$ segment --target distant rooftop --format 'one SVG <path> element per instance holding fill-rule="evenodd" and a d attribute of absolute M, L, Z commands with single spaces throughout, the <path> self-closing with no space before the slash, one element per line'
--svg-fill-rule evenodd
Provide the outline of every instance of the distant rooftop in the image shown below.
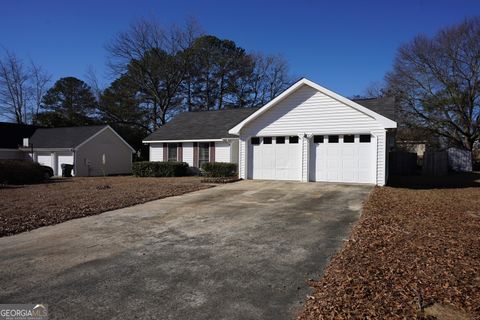
<path fill-rule="evenodd" d="M 395 98 L 390 96 L 373 98 L 355 99 L 350 99 L 353 101 L 381 115 L 391 120 L 396 121 L 396 115 Z"/>
<path fill-rule="evenodd" d="M 37 129 L 30 139 L 30 144 L 35 148 L 74 148 L 107 126 L 108 125 L 95 125 L 93 126 L 63 127 L 53 128 L 41 128 Z"/>

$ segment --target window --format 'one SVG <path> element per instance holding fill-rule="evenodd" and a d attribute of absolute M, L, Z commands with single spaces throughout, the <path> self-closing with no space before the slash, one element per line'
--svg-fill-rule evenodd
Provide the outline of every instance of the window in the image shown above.
<path fill-rule="evenodd" d="M 285 144 L 285 137 L 276 137 L 276 144 Z"/>
<path fill-rule="evenodd" d="M 168 146 L 168 161 L 177 161 L 177 144 L 175 143 L 169 143 Z"/>
<path fill-rule="evenodd" d="M 324 136 L 322 135 L 314 135 L 314 143 L 323 143 L 324 141 Z"/>
<path fill-rule="evenodd" d="M 367 143 L 371 142 L 371 135 L 360 135 L 360 143 Z"/>
<path fill-rule="evenodd" d="M 260 138 L 258 137 L 252 137 L 251 140 L 251 144 L 254 145 L 259 145 L 260 143 Z"/>
<path fill-rule="evenodd" d="M 289 142 L 290 144 L 294 144 L 298 143 L 299 137 L 297 136 L 290 136 L 289 138 Z"/>
<path fill-rule="evenodd" d="M 272 144 L 272 137 L 264 137 L 263 139 L 263 143 L 266 144 Z"/>
<path fill-rule="evenodd" d="M 209 152 L 210 144 L 208 143 L 199 143 L 199 168 L 201 168 L 204 163 L 208 163 L 209 161 Z"/>
<path fill-rule="evenodd" d="M 339 136 L 337 135 L 329 135 L 328 138 L 328 143 L 338 143 L 339 141 Z"/>
<path fill-rule="evenodd" d="M 354 135 L 344 135 L 343 138 L 344 138 L 343 141 L 345 143 L 354 143 L 355 137 Z"/>

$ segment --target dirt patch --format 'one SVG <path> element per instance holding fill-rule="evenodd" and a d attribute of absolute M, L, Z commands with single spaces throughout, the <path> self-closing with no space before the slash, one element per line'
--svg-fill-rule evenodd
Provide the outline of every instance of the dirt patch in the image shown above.
<path fill-rule="evenodd" d="M 354 228 L 350 237 L 342 249 L 332 260 L 321 279 L 310 283 L 315 290 L 314 294 L 308 298 L 303 312 L 298 319 L 345 319 L 356 318 L 360 319 L 405 318 L 443 318 L 438 313 L 462 314 L 472 318 L 480 317 L 480 188 L 460 188 L 460 183 L 450 188 L 444 183 L 441 189 L 424 189 L 425 185 L 416 189 L 397 187 L 376 188 L 365 205 L 363 216 Z M 430 308 L 435 305 L 448 306 L 441 308 Z"/>
<path fill-rule="evenodd" d="M 167 197 L 179 195 L 211 187 L 211 185 L 201 183 L 201 178 L 197 177 L 167 178 L 108 177 L 100 177 L 82 178 L 53 179 L 46 183 L 33 185 L 17 186 L 3 186 L 0 190 L 0 236 L 11 235 L 49 225 L 55 224 L 76 218 L 84 217 L 149 201 Z"/>

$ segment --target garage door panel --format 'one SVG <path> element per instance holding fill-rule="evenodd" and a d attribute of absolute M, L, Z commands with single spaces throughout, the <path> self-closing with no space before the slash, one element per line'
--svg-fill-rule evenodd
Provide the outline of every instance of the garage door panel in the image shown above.
<path fill-rule="evenodd" d="M 373 145 L 369 144 L 367 145 L 360 145 L 359 148 L 359 167 L 358 171 L 359 175 L 359 181 L 370 181 L 373 177 L 373 173 L 372 171 L 374 167 L 372 162 L 376 160 L 372 157 L 372 146 Z"/>
<path fill-rule="evenodd" d="M 341 172 L 342 176 L 341 181 L 346 182 L 354 182 L 358 179 L 356 177 L 356 173 L 358 170 L 358 159 L 356 149 L 354 145 L 343 145 L 341 148 L 341 165 L 342 163 Z"/>
<path fill-rule="evenodd" d="M 262 179 L 261 172 L 262 172 L 261 167 L 262 169 L 262 161 L 261 150 L 259 145 L 252 145 L 253 167 L 252 174 L 252 178 L 255 179 Z"/>
<path fill-rule="evenodd" d="M 360 143 L 357 135 L 354 142 L 344 143 L 342 138 L 338 143 L 328 143 L 328 139 L 324 138 L 324 143 L 312 143 L 311 147 L 310 166 L 311 173 L 310 180 L 317 181 L 342 182 L 365 183 L 373 183 L 374 160 L 373 143 Z"/>
<path fill-rule="evenodd" d="M 300 180 L 301 176 L 301 163 L 300 144 L 290 144 L 286 140 L 284 144 L 277 144 L 276 139 L 272 139 L 272 144 L 264 144 L 263 141 L 258 145 L 251 145 L 252 155 L 249 162 L 253 165 L 252 172 L 252 179 L 280 180 Z"/>
<path fill-rule="evenodd" d="M 37 157 L 37 162 L 42 165 L 52 167 L 52 159 L 50 154 L 38 154 Z"/>

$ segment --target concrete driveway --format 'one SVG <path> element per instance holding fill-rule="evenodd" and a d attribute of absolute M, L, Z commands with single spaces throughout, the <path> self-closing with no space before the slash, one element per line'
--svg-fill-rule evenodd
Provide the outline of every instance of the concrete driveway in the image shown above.
<path fill-rule="evenodd" d="M 359 217 L 362 203 L 371 190 L 372 186 L 262 181 L 244 181 L 175 197 L 168 198 L 35 230 L 30 232 L 0 239 L 0 303 L 48 303 L 51 319 L 252 319 L 292 319 L 309 291 L 306 280 L 319 277 L 331 256 L 341 245 L 351 226 Z"/>

